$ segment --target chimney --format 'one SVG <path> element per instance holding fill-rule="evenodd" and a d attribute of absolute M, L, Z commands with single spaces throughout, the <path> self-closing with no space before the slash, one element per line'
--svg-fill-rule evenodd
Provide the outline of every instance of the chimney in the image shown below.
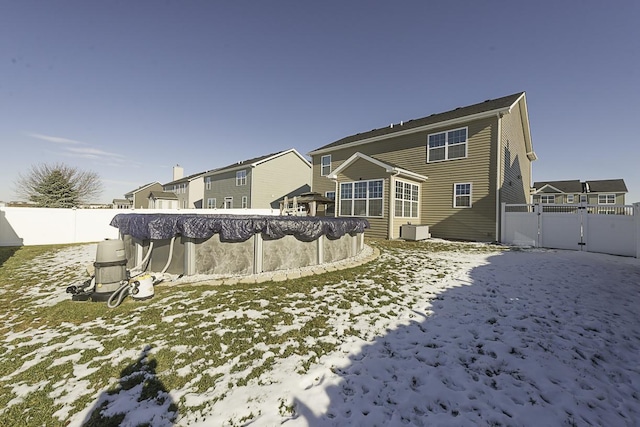
<path fill-rule="evenodd" d="M 177 165 L 173 167 L 173 181 L 183 178 L 184 172 L 183 168 L 179 165 L 177 163 Z"/>

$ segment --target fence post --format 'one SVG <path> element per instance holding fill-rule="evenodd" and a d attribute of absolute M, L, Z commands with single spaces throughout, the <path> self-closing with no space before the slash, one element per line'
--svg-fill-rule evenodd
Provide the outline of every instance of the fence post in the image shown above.
<path fill-rule="evenodd" d="M 640 259 L 640 202 L 633 203 L 633 220 L 635 231 L 635 248 L 636 246 L 635 257 Z"/>
<path fill-rule="evenodd" d="M 542 216 L 543 210 L 541 204 L 537 203 L 535 204 L 534 205 L 534 212 L 536 216 L 537 222 L 537 233 L 535 247 L 541 247 L 543 242 L 542 241 L 542 235 L 543 231 L 542 226 Z"/>

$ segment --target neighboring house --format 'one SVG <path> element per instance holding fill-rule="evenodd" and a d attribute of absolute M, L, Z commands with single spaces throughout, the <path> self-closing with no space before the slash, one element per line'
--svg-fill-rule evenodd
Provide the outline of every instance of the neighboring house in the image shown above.
<path fill-rule="evenodd" d="M 312 151 L 312 190 L 336 200 L 335 216 L 357 216 L 367 218 L 371 227 L 366 234 L 373 237 L 394 239 L 400 237 L 400 227 L 406 223 L 428 225 L 432 236 L 441 238 L 483 241 L 499 241 L 500 203 L 526 203 L 530 200 L 531 164 L 536 158 L 532 145 L 525 93 L 522 92 L 492 100 L 346 137 Z"/>
<path fill-rule="evenodd" d="M 115 209 L 131 209 L 132 207 L 132 201 L 131 201 L 127 199 L 113 199 L 112 203 L 112 207 Z"/>
<path fill-rule="evenodd" d="M 128 200 L 131 208 L 138 209 L 142 209 L 149 208 L 149 193 L 152 191 L 162 191 L 162 185 L 158 182 L 151 182 L 153 183 L 146 184 L 124 195 L 126 200 Z"/>
<path fill-rule="evenodd" d="M 581 182 L 580 180 L 548 181 L 534 182 L 533 187 L 532 200 L 534 204 L 570 204 L 585 203 L 589 205 L 624 205 L 626 193 L 628 192 L 626 185 L 623 179 L 611 179 L 609 180 L 592 180 Z"/>
<path fill-rule="evenodd" d="M 178 197 L 172 192 L 152 191 L 149 195 L 149 204 L 151 209 L 178 209 L 179 203 Z"/>
<path fill-rule="evenodd" d="M 204 173 L 204 208 L 214 209 L 219 208 L 266 208 L 279 209 L 280 201 L 286 196 L 291 197 L 310 191 L 311 163 L 294 149 L 289 149 L 236 163 Z"/>
<path fill-rule="evenodd" d="M 183 169 L 178 165 L 173 168 L 173 181 L 170 182 L 163 185 L 162 191 L 167 192 L 173 192 L 177 196 L 178 204 L 177 208 L 183 209 L 196 208 L 203 208 L 203 190 L 204 192 L 203 176 L 208 172 L 201 172 L 183 178 Z"/>

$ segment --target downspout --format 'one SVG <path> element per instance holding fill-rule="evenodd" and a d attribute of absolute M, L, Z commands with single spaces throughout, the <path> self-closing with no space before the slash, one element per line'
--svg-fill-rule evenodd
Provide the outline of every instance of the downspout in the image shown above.
<path fill-rule="evenodd" d="M 395 190 L 395 177 L 399 175 L 399 172 L 396 172 L 390 175 L 389 186 L 389 208 L 388 231 L 388 240 L 393 240 L 393 225 L 395 214 L 395 204 L 393 199 Z"/>
<path fill-rule="evenodd" d="M 503 112 L 497 113 L 497 155 L 496 162 L 497 160 L 496 175 L 496 194 L 495 207 L 496 211 L 495 224 L 495 238 L 498 243 L 501 239 L 500 232 L 501 217 L 500 212 L 501 202 L 500 198 L 501 180 L 501 170 L 502 160 L 501 141 L 502 137 L 501 130 L 501 121 L 503 114 Z"/>

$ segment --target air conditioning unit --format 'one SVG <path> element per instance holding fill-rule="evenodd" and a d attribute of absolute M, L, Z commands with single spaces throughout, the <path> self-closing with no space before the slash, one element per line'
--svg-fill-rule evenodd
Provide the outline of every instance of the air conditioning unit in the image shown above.
<path fill-rule="evenodd" d="M 424 240 L 430 238 L 429 227 L 428 225 L 419 225 L 405 224 L 400 227 L 400 236 L 402 239 L 415 241 L 420 240 Z"/>

